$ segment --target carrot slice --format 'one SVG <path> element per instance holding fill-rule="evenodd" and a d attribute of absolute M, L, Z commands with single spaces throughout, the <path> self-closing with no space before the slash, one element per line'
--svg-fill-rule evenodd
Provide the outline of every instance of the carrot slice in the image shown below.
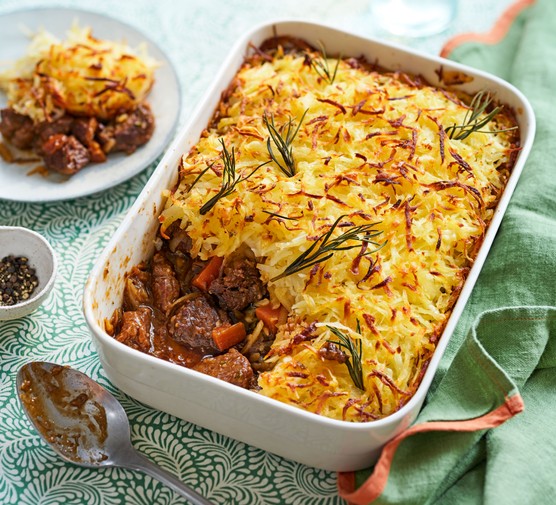
<path fill-rule="evenodd" d="M 286 315 L 286 311 L 285 307 L 281 306 L 274 308 L 269 304 L 256 308 L 255 313 L 256 317 L 263 322 L 266 327 L 273 332 L 275 332 L 278 324 L 284 320 Z"/>
<path fill-rule="evenodd" d="M 204 268 L 192 281 L 192 285 L 204 291 L 208 291 L 210 284 L 218 277 L 224 258 L 215 256 L 212 257 Z"/>
<path fill-rule="evenodd" d="M 212 335 L 213 340 L 217 348 L 221 351 L 225 350 L 241 342 L 246 336 L 246 332 L 244 324 L 241 321 L 231 326 L 221 326 L 214 329 L 213 328 Z"/>

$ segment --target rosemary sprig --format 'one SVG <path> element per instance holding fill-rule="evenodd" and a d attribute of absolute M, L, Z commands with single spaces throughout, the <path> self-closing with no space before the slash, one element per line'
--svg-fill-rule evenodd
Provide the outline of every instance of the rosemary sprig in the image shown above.
<path fill-rule="evenodd" d="M 276 127 L 273 114 L 267 116 L 266 111 L 263 116 L 263 121 L 269 133 L 269 137 L 267 140 L 267 149 L 271 158 L 278 166 L 283 173 L 289 177 L 295 176 L 296 170 L 295 160 L 293 154 L 292 143 L 298 132 L 308 110 L 306 109 L 296 127 L 294 125 L 294 120 L 291 118 L 283 125 L 279 128 Z M 282 157 L 283 163 L 280 163 L 272 147 L 273 143 Z"/>
<path fill-rule="evenodd" d="M 260 168 L 270 162 L 270 160 L 259 165 L 247 175 L 243 177 L 236 175 L 236 168 L 235 149 L 233 146 L 231 153 L 227 148 L 222 137 L 219 140 L 222 146 L 221 157 L 223 165 L 223 171 L 221 187 L 217 194 L 208 200 L 200 209 L 200 214 L 203 215 L 207 213 L 215 206 L 218 201 L 234 192 L 238 184 L 246 180 L 250 177 Z M 212 166 L 210 164 L 199 176 L 194 183 Z"/>
<path fill-rule="evenodd" d="M 319 40 L 320 52 L 320 57 L 316 58 L 310 57 L 311 65 L 318 75 L 324 79 L 330 83 L 328 84 L 333 84 L 336 77 L 341 57 L 337 59 L 336 64 L 332 72 L 329 65 L 327 54 L 324 46 Z"/>
<path fill-rule="evenodd" d="M 493 102 L 493 97 L 487 92 L 481 91 L 476 94 L 471 102 L 470 107 L 465 116 L 461 125 L 452 125 L 446 128 L 445 132 L 450 139 L 459 140 L 463 140 L 474 132 L 491 133 L 498 133 L 515 129 L 515 127 L 501 130 L 488 131 L 480 130 L 486 125 L 501 111 L 502 106 L 497 106 L 482 118 L 481 117 Z"/>
<path fill-rule="evenodd" d="M 207 171 L 213 167 L 214 163 L 215 162 L 212 162 L 204 169 L 199 173 L 193 182 L 190 186 L 188 191 L 190 192 L 197 183 L 204 175 Z"/>
<path fill-rule="evenodd" d="M 351 378 L 355 386 L 364 392 L 365 388 L 363 379 L 362 360 L 362 342 L 361 338 L 357 339 L 357 344 L 348 336 L 336 328 L 327 325 L 327 328 L 340 340 L 335 343 L 347 351 L 351 355 L 345 363 Z M 360 334 L 360 330 L 359 321 L 357 321 L 357 333 Z"/>
<path fill-rule="evenodd" d="M 299 218 L 295 217 L 290 217 L 264 210 L 262 212 L 270 215 L 270 216 L 282 219 L 289 220 L 296 220 Z"/>
<path fill-rule="evenodd" d="M 331 238 L 332 234 L 338 226 L 340 222 L 347 215 L 341 215 L 333 224 L 327 232 L 323 234 L 305 251 L 301 254 L 279 275 L 270 280 L 275 281 L 327 260 L 333 256 L 334 252 L 360 247 L 360 244 L 346 244 L 351 241 L 371 243 L 378 248 L 364 254 L 365 256 L 375 252 L 383 246 L 371 240 L 382 233 L 382 231 L 378 231 L 373 228 L 377 223 L 372 223 L 355 226 L 353 226 L 346 231 L 335 238 Z"/>

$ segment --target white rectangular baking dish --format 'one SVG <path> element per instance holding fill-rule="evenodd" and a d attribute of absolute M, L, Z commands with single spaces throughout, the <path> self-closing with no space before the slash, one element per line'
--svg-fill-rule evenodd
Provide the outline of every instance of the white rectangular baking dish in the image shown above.
<path fill-rule="evenodd" d="M 84 312 L 105 371 L 112 382 L 126 393 L 146 404 L 191 422 L 287 458 L 315 467 L 336 471 L 349 471 L 366 467 L 373 463 L 384 444 L 411 424 L 417 416 L 440 360 L 479 274 L 532 145 L 535 131 L 534 113 L 526 98 L 514 87 L 495 77 L 449 61 L 390 44 L 357 36 L 322 25 L 287 21 L 263 25 L 246 34 L 234 47 L 211 86 L 186 125 L 174 141 L 110 242 L 97 261 L 87 282 L 84 295 Z M 276 34 L 303 38 L 314 45 L 321 41 L 329 54 L 361 56 L 386 68 L 422 75 L 433 84 L 437 84 L 441 67 L 445 75 L 464 74 L 470 78 L 460 88 L 471 93 L 484 89 L 494 92 L 497 99 L 515 109 L 521 132 L 521 152 L 476 260 L 421 384 L 415 395 L 402 409 L 386 418 L 368 423 L 352 423 L 325 418 L 279 402 L 202 374 L 147 355 L 127 347 L 105 333 L 104 322 L 121 304 L 125 273 L 133 266 L 151 255 L 158 223 L 157 218 L 163 206 L 162 190 L 174 186 L 177 179 L 177 168 L 181 155 L 188 152 L 209 122 L 220 98 L 242 62 L 251 42 L 256 46 Z"/>

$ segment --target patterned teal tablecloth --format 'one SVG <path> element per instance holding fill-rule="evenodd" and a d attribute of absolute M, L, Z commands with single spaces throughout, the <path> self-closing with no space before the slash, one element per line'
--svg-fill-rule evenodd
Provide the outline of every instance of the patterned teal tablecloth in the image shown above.
<path fill-rule="evenodd" d="M 41 441 L 24 416 L 15 393 L 15 375 L 20 366 L 34 359 L 68 364 L 88 374 L 112 391 L 122 403 L 130 419 L 133 444 L 152 460 L 169 470 L 214 502 L 221 504 L 343 504 L 337 494 L 335 474 L 297 464 L 144 406 L 118 391 L 109 383 L 100 364 L 81 310 L 82 290 L 95 259 L 114 232 L 154 169 L 153 165 L 131 180 L 99 194 L 70 201 L 41 204 L 0 201 L 0 224 L 24 226 L 35 230 L 47 237 L 59 257 L 59 271 L 54 291 L 41 308 L 30 316 L 10 322 L 0 322 L 0 503 L 28 505 L 49 504 L 177 504 L 185 501 L 157 482 L 141 474 L 119 469 L 90 470 L 64 463 Z M 375 35 L 380 33 L 371 18 L 368 5 L 371 0 L 260 0 L 256 2 L 247 0 L 210 1 L 206 0 L 140 0 L 115 2 L 110 0 L 64 0 L 56 2 L 29 0 L 0 0 L 0 14 L 33 7 L 66 6 L 108 14 L 138 28 L 165 50 L 177 69 L 184 97 L 180 120 L 182 124 L 201 96 L 230 47 L 239 35 L 256 24 L 272 19 L 292 18 L 325 22 L 361 34 Z M 512 0 L 462 0 L 457 18 L 451 28 L 442 34 L 422 40 L 398 41 L 437 54 L 445 39 L 458 32 L 486 30 Z"/>

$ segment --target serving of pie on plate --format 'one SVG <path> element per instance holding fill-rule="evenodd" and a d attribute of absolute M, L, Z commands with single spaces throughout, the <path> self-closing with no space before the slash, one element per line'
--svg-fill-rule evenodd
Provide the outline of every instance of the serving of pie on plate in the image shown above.
<path fill-rule="evenodd" d="M 0 28 L 7 43 L 0 48 L 0 85 L 1 130 L 2 136 L 0 167 L 0 198 L 24 201 L 47 201 L 73 198 L 97 192 L 120 183 L 146 168 L 165 147 L 176 125 L 180 107 L 180 90 L 174 70 L 169 61 L 156 45 L 130 26 L 105 16 L 78 10 L 53 8 L 11 13 L 0 17 Z"/>

